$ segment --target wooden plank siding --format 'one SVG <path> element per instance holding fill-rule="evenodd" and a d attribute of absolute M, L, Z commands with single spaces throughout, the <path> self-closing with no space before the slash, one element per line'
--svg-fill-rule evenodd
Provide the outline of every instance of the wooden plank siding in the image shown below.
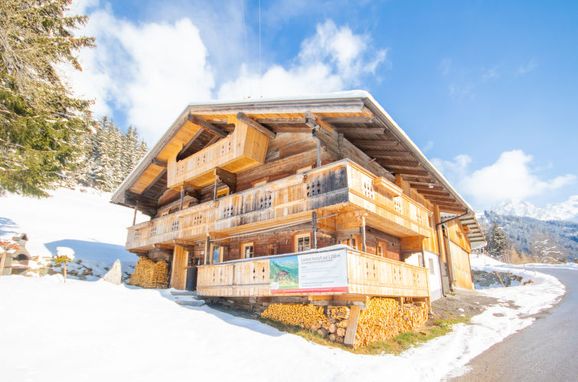
<path fill-rule="evenodd" d="M 357 251 L 346 247 L 347 259 L 348 292 L 329 292 L 320 294 L 336 294 L 411 297 L 421 298 L 429 296 L 427 269 L 410 265 L 405 263 Z M 271 256 L 254 259 L 246 259 L 219 264 L 199 266 L 197 293 L 202 296 L 235 297 L 254 297 L 273 296 L 270 285 L 270 259 L 280 256 Z M 319 295 L 319 292 L 301 292 L 297 295 Z"/>

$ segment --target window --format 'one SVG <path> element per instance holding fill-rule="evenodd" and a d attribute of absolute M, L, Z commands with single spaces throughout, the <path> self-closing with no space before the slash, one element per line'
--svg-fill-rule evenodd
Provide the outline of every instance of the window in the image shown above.
<path fill-rule="evenodd" d="M 254 245 L 251 241 L 250 243 L 244 243 L 241 245 L 241 249 L 242 257 L 245 258 L 253 258 L 254 256 Z"/>
<path fill-rule="evenodd" d="M 428 264 L 429 272 L 431 275 L 435 275 L 434 260 L 432 258 L 428 258 Z"/>
<path fill-rule="evenodd" d="M 217 264 L 221 262 L 222 260 L 222 251 L 220 246 L 214 246 L 212 251 L 212 264 Z"/>
<path fill-rule="evenodd" d="M 311 245 L 310 234 L 303 234 L 301 235 L 297 235 L 295 238 L 295 248 L 296 252 L 306 251 L 311 249 Z"/>

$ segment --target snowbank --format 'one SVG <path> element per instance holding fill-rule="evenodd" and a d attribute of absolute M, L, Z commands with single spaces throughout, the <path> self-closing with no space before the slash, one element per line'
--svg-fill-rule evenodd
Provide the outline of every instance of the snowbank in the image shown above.
<path fill-rule="evenodd" d="M 99 275 L 105 272 L 104 267 L 110 267 L 117 258 L 121 260 L 124 269 L 136 262 L 136 256 L 125 250 L 126 228 L 132 224 L 132 211 L 127 208 L 110 204 L 110 194 L 88 189 L 71 190 L 67 189 L 61 189 L 51 192 L 51 197 L 39 199 L 9 194 L 0 198 L 0 237 L 11 237 L 18 233 L 24 232 L 28 235 L 29 241 L 26 246 L 31 256 L 48 257 L 55 255 L 57 247 L 68 247 L 74 250 L 76 257 L 85 265 L 92 268 Z"/>
<path fill-rule="evenodd" d="M 206 307 L 192 308 L 179 306 L 166 296 L 167 291 L 145 290 L 99 282 L 91 283 L 72 280 L 64 285 L 59 277 L 29 278 L 14 276 L 0 278 L 0 315 L 3 323 L 0 327 L 2 371 L 5 380 L 50 381 L 73 381 L 132 380 L 147 381 L 196 379 L 254 381 L 349 381 L 354 380 L 375 381 L 394 378 L 399 381 L 435 381 L 462 372 L 469 360 L 505 337 L 529 325 L 534 319 L 528 316 L 554 304 L 564 292 L 564 288 L 555 278 L 530 271 L 518 270 L 535 281 L 530 285 L 482 292 L 501 299 L 502 303 L 473 318 L 472 325 L 457 325 L 453 332 L 400 355 L 364 356 L 314 344 L 300 337 L 284 333 L 254 320 L 234 316 Z M 507 300 L 513 301 L 519 308 L 513 307 Z"/>

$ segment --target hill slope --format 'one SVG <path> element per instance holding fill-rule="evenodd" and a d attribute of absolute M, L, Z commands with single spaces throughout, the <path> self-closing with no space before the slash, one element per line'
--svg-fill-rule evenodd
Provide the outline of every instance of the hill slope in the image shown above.
<path fill-rule="evenodd" d="M 136 261 L 136 256 L 125 250 L 126 228 L 132 224 L 132 213 L 130 209 L 111 204 L 109 193 L 100 192 L 93 189 L 60 189 L 52 192 L 50 197 L 40 199 L 20 196 L 11 194 L 0 197 L 0 237 L 10 238 L 18 233 L 26 233 L 30 241 L 26 246 L 32 257 L 49 257 L 56 253 L 56 246 L 71 247 L 75 252 L 75 258 L 81 261 L 83 267 L 90 267 L 96 277 L 100 276 L 117 258 L 121 260 L 124 270 L 128 270 Z"/>
<path fill-rule="evenodd" d="M 539 220 L 530 217 L 505 215 L 490 211 L 485 211 L 480 218 L 488 233 L 488 228 L 495 224 L 503 228 L 508 238 L 518 252 L 533 259 L 529 260 L 542 262 L 559 261 L 578 261 L 578 223 L 552 220 L 548 221 Z"/>

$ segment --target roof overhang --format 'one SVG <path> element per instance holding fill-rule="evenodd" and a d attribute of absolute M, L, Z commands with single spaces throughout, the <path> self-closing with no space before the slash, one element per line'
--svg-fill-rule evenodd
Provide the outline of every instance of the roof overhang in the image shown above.
<path fill-rule="evenodd" d="M 134 207 L 134 201 L 127 199 L 130 189 L 144 172 L 154 164 L 165 146 L 175 139 L 192 114 L 206 119 L 211 123 L 219 124 L 225 126 L 229 116 L 242 112 L 257 119 L 262 124 L 274 130 L 291 123 L 296 129 L 308 127 L 305 121 L 307 115 L 316 115 L 323 119 L 392 174 L 398 174 L 427 199 L 439 206 L 442 211 L 457 215 L 469 213 L 459 220 L 468 227 L 470 242 L 484 242 L 485 238 L 470 205 L 454 188 L 438 169 L 432 164 L 418 147 L 374 98 L 367 91 L 349 91 L 328 94 L 302 97 L 290 97 L 233 101 L 221 101 L 193 104 L 186 107 L 175 121 L 129 175 L 112 196 L 113 203 Z M 199 144 L 199 148 L 212 142 L 206 140 Z"/>

